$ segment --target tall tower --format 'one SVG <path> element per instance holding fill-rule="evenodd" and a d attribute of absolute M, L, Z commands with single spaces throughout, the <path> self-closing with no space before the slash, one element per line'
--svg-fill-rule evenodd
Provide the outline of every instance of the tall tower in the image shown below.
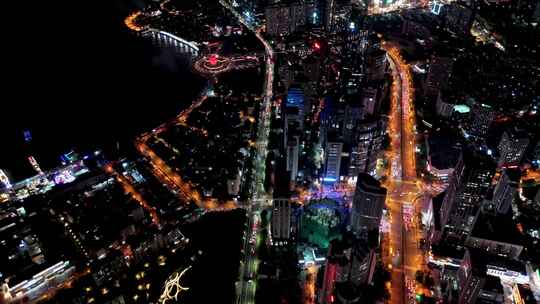
<path fill-rule="evenodd" d="M 486 155 L 480 154 L 475 151 L 465 149 L 462 153 L 450 180 L 448 188 L 440 210 L 440 214 L 441 224 L 445 237 L 461 241 L 471 233 L 482 202 L 485 195 L 490 186 L 496 167 L 492 159 Z"/>
<path fill-rule="evenodd" d="M 446 86 L 451 73 L 453 62 L 451 58 L 434 56 L 431 60 L 430 64 L 425 85 L 425 91 L 427 95 L 432 96 L 437 96 L 440 89 Z"/>
<path fill-rule="evenodd" d="M 283 243 L 287 242 L 290 238 L 291 226 L 291 215 L 292 209 L 290 200 L 279 199 L 273 200 L 272 221 L 271 230 L 274 243 Z"/>
<path fill-rule="evenodd" d="M 350 157 L 349 172 L 350 177 L 355 177 L 360 173 L 366 173 L 372 175 L 375 173 L 377 160 L 382 152 L 383 141 L 384 141 L 386 127 L 384 122 L 380 119 L 376 119 L 374 120 L 366 120 L 359 123 L 356 128 L 354 145 L 351 149 Z"/>
<path fill-rule="evenodd" d="M 481 258 L 477 256 L 476 252 L 467 250 L 466 251 L 457 273 L 459 292 L 458 304 L 474 304 L 485 282 L 487 273 L 486 265 L 482 262 Z"/>
<path fill-rule="evenodd" d="M 495 188 L 492 201 L 498 213 L 505 214 L 509 211 L 513 200 L 517 192 L 519 184 L 520 178 L 520 174 L 519 170 L 506 169 L 502 175 L 500 180 Z"/>
<path fill-rule="evenodd" d="M 368 174 L 360 173 L 358 176 L 351 213 L 350 226 L 351 230 L 357 235 L 363 236 L 367 236 L 367 232 L 379 228 L 383 209 L 387 193 L 387 189 L 381 186 L 380 182 Z"/>
<path fill-rule="evenodd" d="M 335 182 L 339 180 L 341 167 L 341 160 L 343 149 L 343 142 L 334 142 L 328 141 L 326 145 L 325 155 L 326 159 L 325 166 L 325 173 L 324 182 Z"/>
<path fill-rule="evenodd" d="M 498 165 L 501 166 L 515 166 L 519 165 L 527 148 L 529 144 L 529 139 L 526 133 L 524 131 L 513 129 L 503 133 L 503 135 L 499 143 L 498 147 L 500 158 L 499 156 Z"/>
<path fill-rule="evenodd" d="M 472 108 L 470 120 L 468 129 L 469 133 L 475 136 L 479 137 L 483 137 L 487 134 L 495 116 L 495 113 L 492 108 L 486 105 L 482 104 L 480 105 L 476 105 Z"/>

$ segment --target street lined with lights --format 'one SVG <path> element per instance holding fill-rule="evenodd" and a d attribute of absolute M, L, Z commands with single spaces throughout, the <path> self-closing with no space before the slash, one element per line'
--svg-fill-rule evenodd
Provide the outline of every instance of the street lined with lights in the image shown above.
<path fill-rule="evenodd" d="M 383 44 L 387 52 L 393 79 L 391 101 L 391 113 L 389 123 L 389 133 L 391 137 L 390 151 L 386 152 L 391 164 L 390 173 L 391 178 L 385 184 L 389 194 L 386 205 L 391 218 L 390 230 L 385 259 L 392 276 L 391 285 L 391 303 L 415 303 L 415 287 L 411 287 L 414 282 L 416 271 L 421 270 L 424 262 L 423 255 L 419 247 L 419 243 L 421 236 L 420 229 L 416 215 L 417 201 L 421 194 L 420 190 L 422 183 L 416 176 L 415 153 L 414 110 L 413 101 L 414 97 L 412 80 L 409 66 L 403 61 L 398 49 L 387 42 Z"/>

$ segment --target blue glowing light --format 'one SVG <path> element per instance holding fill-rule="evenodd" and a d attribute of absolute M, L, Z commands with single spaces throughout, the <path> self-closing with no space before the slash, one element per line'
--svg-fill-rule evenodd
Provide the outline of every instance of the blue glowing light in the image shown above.
<path fill-rule="evenodd" d="M 31 141 L 32 140 L 32 136 L 30 131 L 28 130 L 26 130 L 22 133 L 24 134 L 24 138 L 27 143 Z"/>

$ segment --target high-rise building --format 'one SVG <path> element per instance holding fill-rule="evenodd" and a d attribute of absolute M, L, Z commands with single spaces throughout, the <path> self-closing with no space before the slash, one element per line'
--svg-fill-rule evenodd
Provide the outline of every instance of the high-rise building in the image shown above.
<path fill-rule="evenodd" d="M 526 151 L 529 144 L 529 139 L 527 135 L 524 131 L 514 128 L 505 132 L 504 132 L 498 146 L 499 155 L 498 166 L 515 166 L 519 165 Z"/>
<path fill-rule="evenodd" d="M 313 18 L 313 13 L 317 14 L 315 8 L 313 1 L 305 1 L 301 0 L 287 3 L 279 3 L 270 5 L 265 8 L 266 26 L 267 33 L 271 35 L 292 34 L 308 23 L 313 23 L 309 20 Z"/>
<path fill-rule="evenodd" d="M 290 22 L 289 29 L 291 33 L 297 31 L 297 30 L 305 25 L 308 17 L 307 15 L 308 13 L 306 9 L 306 2 L 304 1 L 297 1 L 299 2 L 294 2 L 290 4 Z"/>
<path fill-rule="evenodd" d="M 361 108 L 357 105 L 347 105 L 345 108 L 343 128 L 343 139 L 345 143 L 349 144 L 354 142 L 354 134 L 355 136 L 357 126 L 359 122 L 363 117 L 363 112 Z"/>
<path fill-rule="evenodd" d="M 336 142 L 328 141 L 326 145 L 325 154 L 326 161 L 325 162 L 325 170 L 324 181 L 329 182 L 334 182 L 340 179 L 340 175 L 341 165 L 341 161 L 343 149 L 343 142 Z"/>
<path fill-rule="evenodd" d="M 517 192 L 520 180 L 520 174 L 519 170 L 506 169 L 503 173 L 494 191 L 492 202 L 498 213 L 506 214 L 509 210 L 515 196 Z"/>
<path fill-rule="evenodd" d="M 479 104 L 481 105 L 475 104 L 472 108 L 470 119 L 467 129 L 470 134 L 471 135 L 479 137 L 483 137 L 487 134 L 496 114 L 491 107 L 484 104 Z"/>
<path fill-rule="evenodd" d="M 380 48 L 373 47 L 368 50 L 366 57 L 366 71 L 368 80 L 372 81 L 377 80 L 383 80 L 385 74 L 388 67 L 388 63 L 386 55 L 386 51 Z"/>
<path fill-rule="evenodd" d="M 482 261 L 480 257 L 476 257 L 476 254 L 467 249 L 457 272 L 457 278 L 459 293 L 458 304 L 475 304 L 478 296 L 484 285 L 487 274 L 487 267 Z"/>
<path fill-rule="evenodd" d="M 284 112 L 284 120 L 285 124 L 284 129 L 284 146 L 286 149 L 286 169 L 290 176 L 291 187 L 294 187 L 298 173 L 300 145 L 301 132 L 303 128 L 304 116 L 304 95 L 302 89 L 295 87 L 291 87 L 288 91 Z"/>
<path fill-rule="evenodd" d="M 273 35 L 290 34 L 290 7 L 286 6 L 278 5 L 274 5 L 272 6 L 266 7 L 265 11 L 266 23 L 266 30 L 268 34 Z"/>
<path fill-rule="evenodd" d="M 467 237 L 464 244 L 469 249 L 473 248 L 483 253 L 515 260 L 518 259 L 524 248 L 525 242 L 522 234 L 519 230 L 510 213 L 504 214 L 499 214 L 486 209 L 485 204 L 479 213 L 473 230 L 470 236 Z"/>
<path fill-rule="evenodd" d="M 331 242 L 326 262 L 322 289 L 319 294 L 319 303 L 331 304 L 336 286 L 336 283 L 348 283 L 354 286 L 359 286 L 365 283 L 371 283 L 376 263 L 376 253 L 374 249 L 369 247 L 364 241 L 356 239 L 348 239 L 342 240 L 336 239 Z"/>
<path fill-rule="evenodd" d="M 444 118 L 448 118 L 452 117 L 454 110 L 454 109 L 456 105 L 455 104 L 447 95 L 443 90 L 439 90 L 438 95 L 437 93 L 436 107 L 436 111 L 437 115 L 442 117 Z"/>
<path fill-rule="evenodd" d="M 291 186 L 293 186 L 295 182 L 298 175 L 299 153 L 299 136 L 290 136 L 287 142 L 286 161 L 286 168 L 290 175 Z"/>
<path fill-rule="evenodd" d="M 386 198 L 387 190 L 381 186 L 380 182 L 368 174 L 360 173 L 358 176 L 351 213 L 350 224 L 351 229 L 355 234 L 363 237 L 367 236 L 367 232 L 379 228 L 382 214 Z"/>
<path fill-rule="evenodd" d="M 381 103 L 380 102 L 380 94 L 378 89 L 377 88 L 368 86 L 369 87 L 365 87 L 362 91 L 362 104 L 364 111 L 365 114 L 372 115 L 378 115 L 380 110 Z"/>
<path fill-rule="evenodd" d="M 308 78 L 309 81 L 318 81 L 320 77 L 321 68 L 321 64 L 320 60 L 316 57 L 312 56 L 306 58 L 303 62 L 304 75 Z"/>
<path fill-rule="evenodd" d="M 300 137 L 300 134 L 303 129 L 304 117 L 304 95 L 302 89 L 295 87 L 291 87 L 288 91 L 286 102 L 283 110 L 284 114 L 284 146 L 287 147 L 289 141 L 293 139 L 293 137 Z"/>
<path fill-rule="evenodd" d="M 295 108 L 299 109 L 294 113 L 290 111 L 286 116 L 291 117 L 299 122 L 302 129 L 304 118 L 304 114 L 305 110 L 304 103 L 304 91 L 300 88 L 295 86 L 291 86 L 288 91 L 287 95 L 286 104 L 285 103 L 286 108 Z"/>
<path fill-rule="evenodd" d="M 446 86 L 452 70 L 453 60 L 447 57 L 433 56 L 430 63 L 425 84 L 425 91 L 426 95 L 431 96 L 437 96 L 440 89 Z"/>
<path fill-rule="evenodd" d="M 448 5 L 443 6 L 443 11 L 444 21 L 445 25 L 448 30 L 458 34 L 462 35 L 470 33 L 470 32 L 474 18 L 474 14 L 472 9 L 468 7 L 455 2 Z"/>
<path fill-rule="evenodd" d="M 538 165 L 540 165 L 540 140 L 538 140 L 538 141 L 535 147 L 534 146 L 533 157 L 533 161 Z M 540 8 L 540 5 L 539 6 Z"/>
<path fill-rule="evenodd" d="M 351 149 L 348 173 L 348 177 L 355 177 L 360 173 L 366 173 L 372 175 L 375 173 L 377 161 L 383 151 L 383 144 L 385 136 L 386 125 L 384 121 L 380 119 L 376 119 L 372 120 L 367 120 L 359 122 L 356 127 L 355 137 Z"/>
<path fill-rule="evenodd" d="M 444 237 L 450 238 L 454 240 L 461 241 L 471 233 L 474 224 L 485 195 L 490 186 L 496 167 L 492 159 L 487 156 L 466 148 L 462 153 L 460 158 L 451 176 L 444 200 L 440 210 L 440 218 L 443 229 Z"/>
<path fill-rule="evenodd" d="M 272 221 L 271 229 L 272 233 L 272 236 L 274 243 L 279 244 L 283 242 L 287 242 L 290 238 L 291 234 L 291 218 L 292 208 L 290 200 L 278 199 L 273 200 Z"/>
<path fill-rule="evenodd" d="M 324 8 L 325 10 L 325 27 L 327 31 L 332 32 L 336 32 L 348 28 L 350 21 L 350 17 L 352 10 L 351 0 L 324 0 L 325 4 Z"/>

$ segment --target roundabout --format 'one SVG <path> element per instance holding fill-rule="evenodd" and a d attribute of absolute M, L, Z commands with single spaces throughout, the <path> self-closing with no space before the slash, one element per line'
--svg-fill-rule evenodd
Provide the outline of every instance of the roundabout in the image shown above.
<path fill-rule="evenodd" d="M 218 55 L 219 54 L 209 54 L 204 56 L 203 56 L 194 63 L 194 70 L 201 74 L 213 76 L 230 70 L 232 69 L 234 65 L 233 60 L 230 58 Z"/>

